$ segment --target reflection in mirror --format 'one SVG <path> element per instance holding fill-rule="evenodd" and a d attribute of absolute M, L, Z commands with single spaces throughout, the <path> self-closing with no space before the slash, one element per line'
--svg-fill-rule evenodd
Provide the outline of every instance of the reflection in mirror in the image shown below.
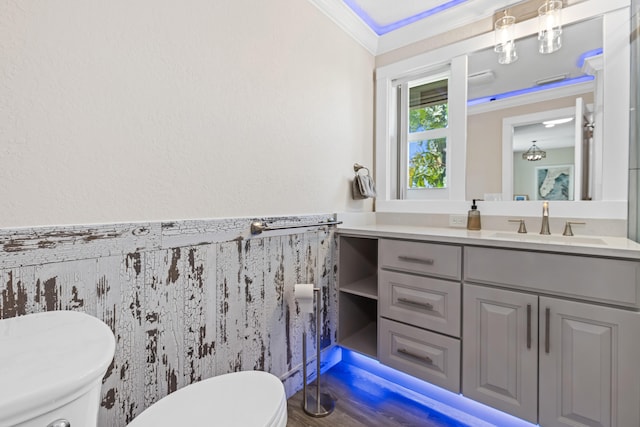
<path fill-rule="evenodd" d="M 542 117 L 534 123 L 517 125 L 513 126 L 512 144 L 513 156 L 513 200 L 575 200 L 575 133 L 574 112 L 572 108 L 551 111 L 546 117 Z M 533 144 L 542 154 L 531 155 Z"/>
<path fill-rule="evenodd" d="M 582 139 L 583 114 L 591 125 L 595 119 L 589 114 L 576 112 L 576 99 L 582 99 L 581 105 L 593 105 L 594 116 L 602 111 L 596 91 L 598 73 L 584 66 L 603 56 L 602 17 L 566 26 L 563 30 L 563 46 L 559 51 L 546 55 L 538 54 L 536 35 L 517 40 L 519 60 L 509 65 L 499 65 L 491 48 L 469 54 L 467 168 L 467 199 L 498 194 L 504 200 L 536 200 L 588 200 L 591 165 L 598 154 L 588 140 L 583 147 Z M 522 160 L 522 153 L 530 148 L 533 140 L 548 154 L 546 158 L 536 161 Z M 572 116 L 572 121 L 550 128 L 541 125 L 542 121 Z M 509 151 L 503 146 L 508 137 Z M 517 122 L 516 117 L 527 118 Z"/>

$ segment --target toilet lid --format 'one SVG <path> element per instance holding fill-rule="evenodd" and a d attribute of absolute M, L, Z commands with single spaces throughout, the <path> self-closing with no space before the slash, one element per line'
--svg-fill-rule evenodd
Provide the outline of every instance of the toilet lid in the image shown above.
<path fill-rule="evenodd" d="M 279 379 L 271 374 L 259 371 L 245 371 L 213 377 L 187 386 L 165 397 L 144 411 L 130 423 L 128 427 L 196 426 L 224 426 L 267 427 L 284 426 L 286 422 L 286 397 L 283 385 Z"/>
<path fill-rule="evenodd" d="M 98 319 L 84 313 L 68 311 L 51 311 L 0 320 L 0 424 L 26 416 L 32 416 L 62 405 L 77 397 L 87 387 L 103 376 L 113 358 L 115 346 L 114 336 L 108 326 Z"/>

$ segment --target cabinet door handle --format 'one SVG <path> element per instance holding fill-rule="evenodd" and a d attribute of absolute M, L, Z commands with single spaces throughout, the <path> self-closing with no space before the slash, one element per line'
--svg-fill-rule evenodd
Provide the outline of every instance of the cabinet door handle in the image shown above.
<path fill-rule="evenodd" d="M 531 349 L 531 340 L 532 342 L 531 329 L 532 325 L 531 324 L 532 308 L 531 304 L 527 304 L 527 333 L 526 337 L 527 349 Z"/>
<path fill-rule="evenodd" d="M 397 299 L 399 300 L 397 301 L 407 304 L 422 307 L 429 311 L 433 311 L 433 305 L 430 303 L 417 301 L 406 298 L 401 297 Z"/>
<path fill-rule="evenodd" d="M 413 358 L 418 359 L 428 364 L 432 364 L 434 362 L 433 361 L 430 357 L 416 354 L 404 348 L 401 348 L 397 350 L 399 354 L 400 353 L 409 356 Z"/>
<path fill-rule="evenodd" d="M 549 354 L 550 350 L 550 309 L 548 306 L 545 310 L 545 353 Z"/>
<path fill-rule="evenodd" d="M 433 265 L 434 263 L 434 259 L 422 258 L 401 255 L 397 257 L 399 258 L 398 259 L 405 262 L 415 263 L 429 265 Z"/>

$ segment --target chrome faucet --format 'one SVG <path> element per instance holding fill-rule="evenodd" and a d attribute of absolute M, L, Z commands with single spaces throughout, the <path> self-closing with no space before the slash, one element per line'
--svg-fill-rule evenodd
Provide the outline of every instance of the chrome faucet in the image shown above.
<path fill-rule="evenodd" d="M 542 224 L 540 234 L 543 235 L 549 235 L 551 234 L 549 228 L 549 212 L 548 205 L 549 207 L 548 201 L 544 201 L 543 203 Z"/>

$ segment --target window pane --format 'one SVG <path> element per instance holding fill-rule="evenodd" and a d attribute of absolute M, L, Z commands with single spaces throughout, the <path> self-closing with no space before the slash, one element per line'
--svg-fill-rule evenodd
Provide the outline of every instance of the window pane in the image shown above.
<path fill-rule="evenodd" d="M 411 133 L 424 131 L 433 129 L 446 128 L 448 125 L 448 79 L 437 81 L 409 88 L 409 132 Z"/>
<path fill-rule="evenodd" d="M 446 188 L 446 150 L 447 138 L 434 139 L 411 142 L 409 144 L 408 189 L 433 188 Z"/>

